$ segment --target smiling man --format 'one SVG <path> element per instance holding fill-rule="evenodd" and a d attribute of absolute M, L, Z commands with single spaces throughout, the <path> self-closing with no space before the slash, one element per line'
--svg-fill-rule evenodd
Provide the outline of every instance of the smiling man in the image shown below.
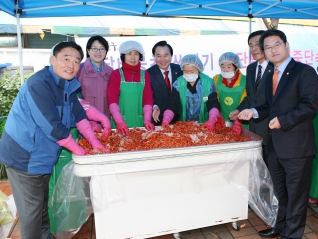
<path fill-rule="evenodd" d="M 273 71 L 273 64 L 267 61 L 264 53 L 261 49 L 259 45 L 259 41 L 261 34 L 265 32 L 263 30 L 259 30 L 254 32 L 249 35 L 248 39 L 248 43 L 251 55 L 255 61 L 248 66 L 246 72 L 246 87 L 247 95 L 241 103 L 235 110 L 230 113 L 230 120 L 236 120 L 239 112 L 247 108 L 251 108 L 265 103 L 265 81 L 268 74 Z M 268 148 L 267 144 L 268 134 L 268 119 L 266 118 L 259 122 L 249 121 L 249 130 L 262 137 L 263 139 L 262 145 L 263 159 L 267 165 L 267 160 Z"/>
<path fill-rule="evenodd" d="M 245 109 L 237 116 L 241 119 L 248 120 L 252 118 L 256 121 L 261 121 L 268 117 L 268 128 L 269 132 L 268 151 L 268 167 L 279 202 L 279 207 L 275 227 L 260 231 L 258 235 L 268 238 L 273 238 L 280 235 L 282 239 L 301 239 L 305 228 L 308 199 L 312 168 L 313 157 L 316 152 L 314 128 L 313 125 L 313 115 L 318 111 L 318 76 L 314 69 L 310 66 L 296 61 L 288 55 L 290 50 L 286 35 L 282 31 L 276 30 L 269 30 L 263 33 L 259 41 L 261 48 L 265 53 L 266 58 L 274 64 L 274 72 L 269 73 L 265 83 L 265 88 L 266 102 L 260 106 L 250 109 Z"/>
<path fill-rule="evenodd" d="M 172 89 L 172 85 L 177 79 L 177 78 L 183 74 L 179 64 L 171 63 L 173 54 L 173 50 L 171 46 L 165 41 L 161 41 L 156 43 L 152 49 L 152 53 L 154 57 L 156 64 L 149 68 L 147 70 L 150 76 L 154 99 L 153 116 L 153 121 L 155 125 L 162 125 L 163 113 L 167 108 L 168 103 L 169 99 Z M 176 122 L 180 116 L 175 114 L 174 120 L 173 118 L 172 123 Z"/>
<path fill-rule="evenodd" d="M 51 173 L 62 146 L 68 149 L 76 155 L 86 155 L 85 150 L 79 146 L 71 136 L 70 128 L 76 126 L 79 131 L 90 143 L 94 149 L 108 151 L 96 138 L 86 118 L 85 111 L 79 102 L 75 92 L 81 85 L 75 77 L 78 71 L 83 55 L 81 47 L 74 42 L 61 42 L 54 47 L 53 55 L 50 60 L 51 65 L 45 67 L 30 77 L 21 87 L 8 116 L 0 145 L 0 161 L 5 164 L 10 184 L 19 215 L 20 229 L 23 239 L 50 239 L 55 237 L 50 233 L 50 227 L 48 213 L 49 181 Z"/>

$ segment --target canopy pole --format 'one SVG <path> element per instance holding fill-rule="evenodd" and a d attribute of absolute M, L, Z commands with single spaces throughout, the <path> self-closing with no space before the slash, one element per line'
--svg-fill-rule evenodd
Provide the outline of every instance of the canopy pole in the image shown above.
<path fill-rule="evenodd" d="M 21 87 L 24 82 L 23 65 L 22 47 L 21 34 L 20 22 L 19 15 L 20 15 L 17 10 L 16 16 L 17 22 L 17 29 L 18 41 L 19 57 L 20 73 L 20 75 Z"/>
<path fill-rule="evenodd" d="M 250 17 L 249 19 L 249 34 L 251 34 L 252 30 L 252 21 Z M 248 56 L 249 54 L 249 65 L 251 62 L 251 53 L 249 52 Z"/>
<path fill-rule="evenodd" d="M 249 4 L 249 15 L 248 13 L 249 21 L 249 34 L 253 33 L 252 32 L 252 16 L 253 18 L 252 11 L 252 1 L 250 0 L 248 0 Z M 249 55 L 248 61 L 249 59 L 249 65 L 251 62 L 251 55 L 249 51 L 248 57 Z"/>

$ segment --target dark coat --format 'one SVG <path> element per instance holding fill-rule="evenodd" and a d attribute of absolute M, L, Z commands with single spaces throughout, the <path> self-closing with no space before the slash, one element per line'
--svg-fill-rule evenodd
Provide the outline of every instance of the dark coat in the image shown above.
<path fill-rule="evenodd" d="M 169 95 L 168 89 L 165 83 L 162 73 L 160 69 L 157 65 L 153 65 L 153 66 L 147 69 L 151 79 L 151 83 L 153 92 L 154 104 L 158 106 L 160 110 L 159 121 L 160 119 L 159 123 L 152 122 L 156 125 L 161 125 L 164 111 L 166 110 L 169 102 L 170 93 Z M 172 77 L 172 83 L 171 85 L 176 81 L 179 76 L 183 75 L 183 73 L 180 66 L 176 64 L 172 63 L 170 65 Z M 179 117 L 179 115 L 175 115 L 174 120 L 173 118 L 172 123 L 176 121 Z"/>
<path fill-rule="evenodd" d="M 269 130 L 269 134 L 271 135 L 275 153 L 281 158 L 298 158 L 310 156 L 316 153 L 315 139 L 313 121 L 313 115 L 318 111 L 318 76 L 314 69 L 310 66 L 296 61 L 292 59 L 287 66 L 283 73 L 277 88 L 275 96 L 272 96 L 272 81 L 273 71 L 268 75 L 265 84 L 266 102 L 262 105 L 255 108 L 259 115 L 259 119 L 254 119 L 256 122 L 261 121 L 268 117 L 268 122 L 277 116 L 281 126 L 280 129 Z"/>
<path fill-rule="evenodd" d="M 265 95 L 265 82 L 267 75 L 273 72 L 274 67 L 272 63 L 268 63 L 268 64 L 260 80 L 257 92 L 255 89 L 255 85 L 257 65 L 257 61 L 247 66 L 246 75 L 246 87 L 247 95 L 241 103 L 237 109 L 240 111 L 258 106 L 265 103 L 266 100 Z M 263 145 L 267 145 L 268 139 L 268 118 L 266 118 L 261 121 L 257 123 L 251 119 L 249 122 L 249 130 L 262 137 L 263 139 Z"/>

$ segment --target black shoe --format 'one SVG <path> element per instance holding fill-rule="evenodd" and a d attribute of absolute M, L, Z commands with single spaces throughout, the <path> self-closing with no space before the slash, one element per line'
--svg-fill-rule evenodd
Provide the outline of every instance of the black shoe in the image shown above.
<path fill-rule="evenodd" d="M 279 236 L 281 232 L 280 230 L 273 228 L 269 228 L 271 229 L 267 229 L 260 231 L 259 230 L 259 235 L 262 237 L 271 238 L 275 238 Z"/>
<path fill-rule="evenodd" d="M 313 213 L 315 217 L 318 217 L 318 207 L 317 203 L 308 203 L 308 207 L 312 213 Z"/>

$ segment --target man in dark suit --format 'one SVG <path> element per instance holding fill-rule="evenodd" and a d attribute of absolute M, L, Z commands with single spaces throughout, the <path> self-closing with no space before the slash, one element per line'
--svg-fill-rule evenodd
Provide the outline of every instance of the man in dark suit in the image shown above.
<path fill-rule="evenodd" d="M 268 166 L 272 178 L 274 187 L 279 201 L 279 207 L 275 227 L 258 232 L 260 236 L 272 238 L 280 235 L 282 239 L 301 239 L 305 228 L 307 208 L 309 193 L 313 157 L 316 152 L 313 119 L 313 115 L 318 111 L 318 76 L 314 69 L 310 66 L 296 61 L 289 56 L 289 44 L 285 35 L 282 31 L 276 30 L 268 30 L 262 34 L 259 43 L 267 59 L 274 64 L 274 71 L 269 74 L 266 80 L 265 85 L 266 102 L 262 105 L 251 109 L 245 109 L 238 114 L 239 119 L 248 120 L 253 117 L 253 120 L 260 121 L 267 117 L 269 118 Z"/>
<path fill-rule="evenodd" d="M 269 63 L 259 45 L 259 41 L 261 34 L 265 32 L 263 30 L 259 30 L 254 32 L 249 35 L 248 39 L 248 43 L 251 54 L 255 62 L 248 65 L 246 72 L 246 87 L 247 95 L 241 103 L 235 110 L 230 113 L 230 120 L 236 120 L 239 112 L 245 109 L 254 107 L 265 103 L 265 80 L 268 74 L 273 71 L 273 64 Z M 249 121 L 249 130 L 262 137 L 263 139 L 262 145 L 263 159 L 267 166 L 267 160 L 268 148 L 267 144 L 268 140 L 268 118 L 266 118 L 259 122 Z"/>
<path fill-rule="evenodd" d="M 171 62 L 173 54 L 173 50 L 171 46 L 165 41 L 161 41 L 156 43 L 152 49 L 152 53 L 154 57 L 156 64 L 149 68 L 147 70 L 151 78 L 151 82 L 153 93 L 154 102 L 153 113 L 153 123 L 156 125 L 161 125 L 163 116 L 163 112 L 166 110 L 172 88 L 172 84 L 176 81 L 177 78 L 183 74 L 180 66 Z M 174 120 L 173 118 L 172 123 L 176 122 L 180 116 L 175 114 Z"/>

